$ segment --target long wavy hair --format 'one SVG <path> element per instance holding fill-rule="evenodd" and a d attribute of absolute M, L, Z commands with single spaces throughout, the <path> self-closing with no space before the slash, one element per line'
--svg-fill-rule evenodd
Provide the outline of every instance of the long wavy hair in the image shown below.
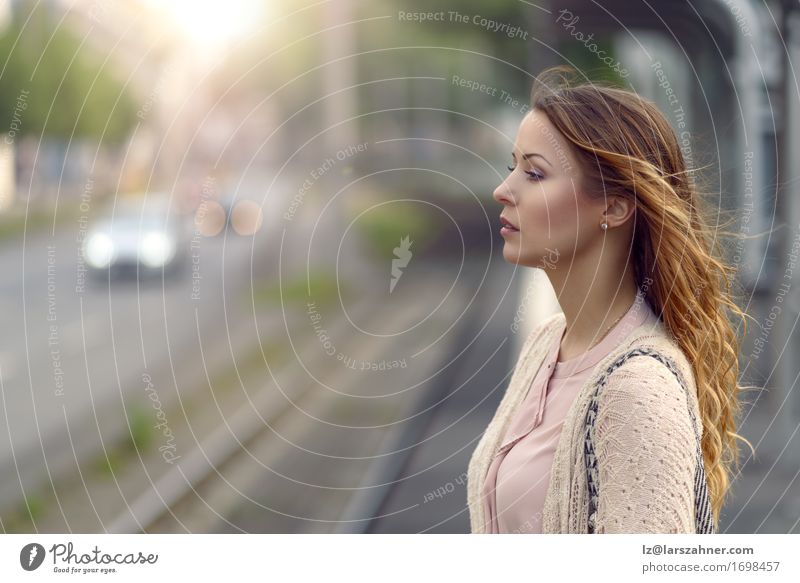
<path fill-rule="evenodd" d="M 588 197 L 623 196 L 635 202 L 635 222 L 630 254 L 637 284 L 691 363 L 696 382 L 703 429 L 701 445 L 715 525 L 728 494 L 734 465 L 739 466 L 738 438 L 752 447 L 749 441 L 735 432 L 741 410 L 740 392 L 748 387 L 739 384 L 739 337 L 733 322 L 740 318 L 746 335 L 748 315 L 737 305 L 736 268 L 726 258 L 723 237 L 738 236 L 712 225 L 711 205 L 701 194 L 698 170 L 688 168 L 674 130 L 655 104 L 632 91 L 582 79 L 574 69 L 562 65 L 544 70 L 534 81 L 530 107 L 543 113 L 569 144 L 583 172 L 581 191 Z M 712 209 L 715 215 L 723 215 L 722 209 Z"/>

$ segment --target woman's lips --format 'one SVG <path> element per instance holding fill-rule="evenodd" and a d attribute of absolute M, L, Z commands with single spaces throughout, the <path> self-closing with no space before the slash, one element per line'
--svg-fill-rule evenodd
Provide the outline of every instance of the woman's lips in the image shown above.
<path fill-rule="evenodd" d="M 506 236 L 520 231 L 508 220 L 501 216 L 500 218 L 501 226 L 502 224 L 500 231 L 501 235 Z"/>

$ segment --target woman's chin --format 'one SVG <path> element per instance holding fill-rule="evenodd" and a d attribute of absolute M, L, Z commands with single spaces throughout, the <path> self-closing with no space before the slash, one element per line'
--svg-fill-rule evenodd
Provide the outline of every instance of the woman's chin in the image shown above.
<path fill-rule="evenodd" d="M 505 243 L 503 249 L 503 256 L 505 261 L 512 264 L 522 264 L 522 258 L 519 253 L 519 247 L 513 244 Z"/>
<path fill-rule="evenodd" d="M 503 248 L 503 257 L 506 262 L 524 267 L 537 267 L 544 268 L 550 266 L 554 266 L 557 259 L 557 254 L 554 255 L 552 251 L 548 252 L 533 252 L 529 251 L 522 255 L 518 244 L 506 242 Z"/>

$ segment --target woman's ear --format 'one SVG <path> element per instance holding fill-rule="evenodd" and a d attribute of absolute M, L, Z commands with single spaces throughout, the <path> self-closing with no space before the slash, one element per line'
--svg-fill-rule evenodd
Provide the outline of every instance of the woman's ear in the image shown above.
<path fill-rule="evenodd" d="M 628 198 L 620 196 L 612 196 L 608 198 L 608 204 L 603 217 L 610 227 L 616 227 L 626 223 L 634 213 L 635 207 L 635 203 Z"/>

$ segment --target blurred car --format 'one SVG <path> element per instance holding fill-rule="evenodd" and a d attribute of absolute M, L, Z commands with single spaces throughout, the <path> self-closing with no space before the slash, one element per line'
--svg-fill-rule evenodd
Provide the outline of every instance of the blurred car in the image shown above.
<path fill-rule="evenodd" d="M 149 193 L 145 196 L 118 198 L 105 213 L 90 227 L 82 246 L 82 256 L 91 273 L 119 275 L 125 272 L 143 275 L 174 272 L 188 261 L 188 233 L 183 218 L 170 209 L 169 200 L 163 195 Z"/>

